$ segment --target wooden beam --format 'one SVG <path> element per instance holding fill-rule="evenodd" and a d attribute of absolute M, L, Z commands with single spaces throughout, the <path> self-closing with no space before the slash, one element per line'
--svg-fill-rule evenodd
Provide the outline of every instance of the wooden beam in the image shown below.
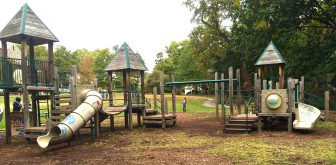
<path fill-rule="evenodd" d="M 49 82 L 50 84 L 54 84 L 53 81 L 53 72 L 54 66 L 53 61 L 54 63 L 53 48 L 53 42 L 48 42 L 48 56 L 49 70 L 48 69 L 49 73 L 48 75 L 49 75 L 48 79 L 49 77 Z"/>
<path fill-rule="evenodd" d="M 129 128 L 131 130 L 133 130 L 133 125 L 132 114 L 133 116 L 132 108 L 132 104 L 131 100 L 132 102 L 131 93 L 131 81 L 130 83 L 131 74 L 130 70 L 127 70 L 126 73 L 126 83 L 127 95 L 128 111 Z"/>
<path fill-rule="evenodd" d="M 75 65 L 73 65 L 71 69 L 71 74 L 74 79 L 74 83 L 77 84 L 78 77 L 77 72 L 77 66 Z"/>
<path fill-rule="evenodd" d="M 127 100 L 128 96 L 127 89 L 127 85 L 126 76 L 127 78 L 126 73 L 126 71 L 123 71 L 123 89 L 124 101 L 124 105 L 127 105 L 128 104 Z M 128 112 L 126 110 L 124 113 L 124 117 L 125 127 L 128 128 L 129 126 Z"/>
<path fill-rule="evenodd" d="M 267 90 L 267 80 L 263 80 L 263 90 Z"/>
<path fill-rule="evenodd" d="M 100 111 L 96 112 L 94 118 L 95 132 L 96 138 L 100 136 L 100 123 L 99 116 L 99 112 Z M 97 91 L 98 89 L 98 82 L 97 78 L 94 78 L 93 81 L 94 90 Z"/>
<path fill-rule="evenodd" d="M 167 115 L 169 110 L 168 107 L 168 100 L 169 99 L 165 98 L 164 109 L 165 114 Z"/>
<path fill-rule="evenodd" d="M 280 89 L 280 83 L 278 82 L 276 82 L 276 89 Z"/>
<path fill-rule="evenodd" d="M 176 86 L 173 85 L 172 88 L 172 107 L 174 117 L 176 114 L 176 93 L 175 95 L 176 90 Z M 174 82 L 175 81 L 174 76 L 173 74 L 172 76 L 171 79 L 172 77 L 172 82 Z"/>
<path fill-rule="evenodd" d="M 165 112 L 164 108 L 165 110 L 165 106 L 164 91 L 164 80 L 162 72 L 160 75 L 160 88 L 161 102 L 161 106 L 162 122 L 162 128 L 165 128 L 166 127 L 165 116 Z"/>
<path fill-rule="evenodd" d="M 219 92 L 218 88 L 218 84 L 219 83 L 215 82 L 215 99 L 214 97 L 215 103 L 215 116 L 218 120 L 219 115 L 218 100 L 218 90 Z M 218 80 L 218 72 L 215 72 L 215 80 Z"/>
<path fill-rule="evenodd" d="M 258 78 L 258 74 L 256 73 L 254 73 L 254 98 L 255 96 L 254 103 L 254 109 L 257 110 L 258 98 L 258 88 L 257 84 Z"/>
<path fill-rule="evenodd" d="M 237 101 L 238 115 L 242 114 L 241 113 L 241 89 L 240 74 L 240 69 L 237 69 L 236 72 L 236 77 L 238 81 L 237 88 Z"/>
<path fill-rule="evenodd" d="M 273 89 L 273 81 L 271 80 L 267 83 L 269 84 L 269 88 L 270 90 Z"/>
<path fill-rule="evenodd" d="M 112 93 L 113 89 L 113 72 L 108 72 L 109 83 L 108 86 L 109 103 L 109 106 L 112 107 L 113 105 L 113 91 Z"/>
<path fill-rule="evenodd" d="M 225 83 L 223 82 L 221 82 L 221 101 L 222 99 L 221 105 L 222 105 L 221 107 L 222 111 L 222 115 L 221 116 L 223 120 L 226 116 L 225 113 L 225 105 L 224 107 L 225 101 Z M 221 79 L 224 79 L 224 73 L 221 74 Z M 226 125 L 225 123 L 224 126 Z"/>
<path fill-rule="evenodd" d="M 288 121 L 288 132 L 291 133 L 292 131 L 292 110 L 294 105 L 293 102 L 294 98 L 293 97 L 293 89 L 295 81 L 294 79 L 288 78 L 288 88 L 287 86 L 288 90 L 288 114 L 289 112 Z"/>
<path fill-rule="evenodd" d="M 23 100 L 24 124 L 24 128 L 26 128 L 30 127 L 29 114 L 29 107 L 28 94 L 27 85 L 28 87 L 27 68 L 27 42 L 25 38 L 23 38 L 21 42 L 22 52 L 21 60 L 22 70 L 22 77 L 23 95 Z"/>
<path fill-rule="evenodd" d="M 71 103 L 72 109 L 76 109 L 77 107 L 77 101 L 76 94 L 77 96 L 75 82 L 74 77 L 71 77 L 69 78 L 70 82 L 69 81 L 70 85 L 71 99 Z"/>
<path fill-rule="evenodd" d="M 261 132 L 262 130 L 262 119 L 259 115 L 259 114 L 261 111 L 261 101 L 262 103 L 261 99 L 262 101 L 261 96 L 261 79 L 257 79 L 256 89 L 257 93 L 257 107 L 258 123 L 258 132 Z"/>
<path fill-rule="evenodd" d="M 37 85 L 38 82 L 35 81 L 35 63 L 34 50 L 34 46 L 32 42 L 29 42 L 29 60 L 30 68 L 29 66 L 30 77 L 30 81 L 29 81 L 31 85 Z"/>
<path fill-rule="evenodd" d="M 234 108 L 233 101 L 234 97 L 233 80 L 233 67 L 230 67 L 229 70 L 229 92 L 230 102 L 229 100 L 230 104 L 230 116 L 233 116 L 234 114 Z"/>
<path fill-rule="evenodd" d="M 10 102 L 9 91 L 5 89 L 4 92 L 4 96 L 5 116 L 6 132 L 6 144 L 11 143 L 11 137 L 12 139 L 11 130 L 11 125 L 10 108 Z"/>
<path fill-rule="evenodd" d="M 140 71 L 141 81 L 141 92 L 142 104 L 146 105 L 145 90 L 145 75 L 144 71 Z M 146 114 L 146 106 L 142 108 L 142 116 L 144 117 Z M 138 116 L 138 120 L 139 122 L 139 117 L 141 116 Z M 140 119 L 140 125 L 141 123 L 141 117 Z"/>
<path fill-rule="evenodd" d="M 153 90 L 153 96 L 154 102 L 153 100 L 154 104 L 154 108 L 157 112 L 158 111 L 157 100 L 157 87 L 154 87 Z"/>
<path fill-rule="evenodd" d="M 304 103 L 304 75 L 303 77 L 302 75 L 301 80 L 299 84 L 300 87 L 299 88 L 300 90 L 299 95 L 300 93 L 299 97 L 299 101 L 302 103 Z"/>
<path fill-rule="evenodd" d="M 284 65 L 279 65 L 279 77 L 280 75 L 279 79 L 280 87 L 282 89 L 284 89 Z"/>
<path fill-rule="evenodd" d="M 329 120 L 330 108 L 329 109 L 330 102 L 330 98 L 329 91 L 325 91 L 325 99 L 324 100 L 325 104 L 325 108 L 323 109 L 325 109 L 324 113 L 325 119 L 325 121 L 328 121 Z"/>

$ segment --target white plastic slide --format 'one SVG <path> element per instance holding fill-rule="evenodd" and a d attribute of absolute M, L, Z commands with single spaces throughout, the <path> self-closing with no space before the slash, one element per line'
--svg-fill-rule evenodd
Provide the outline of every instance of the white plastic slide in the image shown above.
<path fill-rule="evenodd" d="M 294 111 L 295 115 L 295 119 L 293 123 L 293 127 L 294 129 L 309 130 L 313 129 L 315 124 L 318 122 L 319 118 L 321 113 L 319 109 L 310 105 L 302 103 L 299 103 L 298 105 L 298 109 L 295 109 Z"/>
<path fill-rule="evenodd" d="M 0 108 L 0 123 L 2 121 L 3 115 L 3 109 Z"/>
<path fill-rule="evenodd" d="M 81 100 L 85 100 L 81 105 L 72 112 L 69 116 L 56 126 L 53 126 L 47 134 L 48 135 L 41 136 L 37 138 L 37 142 L 40 147 L 42 148 L 46 148 L 51 145 L 58 144 L 64 142 L 70 141 L 74 134 L 79 131 L 79 129 L 83 127 L 95 114 L 96 113 L 101 110 L 103 103 L 101 96 L 98 92 L 91 90 L 84 90 L 80 95 Z"/>

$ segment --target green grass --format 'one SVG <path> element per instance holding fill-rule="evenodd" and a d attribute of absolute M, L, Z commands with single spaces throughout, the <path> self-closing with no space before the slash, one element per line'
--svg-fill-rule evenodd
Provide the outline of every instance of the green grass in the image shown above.
<path fill-rule="evenodd" d="M 326 122 L 320 122 L 316 124 L 316 128 L 322 128 L 327 129 L 332 131 L 336 131 L 336 123 L 334 122 L 328 121 L 324 121 Z"/>

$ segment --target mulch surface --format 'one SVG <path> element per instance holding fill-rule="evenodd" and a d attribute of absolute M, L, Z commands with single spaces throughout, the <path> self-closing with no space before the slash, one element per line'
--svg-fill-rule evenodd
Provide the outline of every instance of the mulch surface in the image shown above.
<path fill-rule="evenodd" d="M 178 113 L 178 121 L 176 126 L 167 128 L 160 133 L 156 130 L 162 128 L 149 128 L 144 131 L 140 127 L 135 127 L 136 131 L 127 131 L 123 128 L 119 127 L 112 131 L 106 126 L 108 122 L 103 123 L 101 136 L 94 142 L 90 142 L 90 135 L 88 130 L 84 130 L 68 147 L 66 143 L 54 146 L 46 150 L 41 150 L 37 144 L 25 142 L 22 138 L 11 144 L 4 144 L 4 134 L 0 135 L 0 164 L 21 164 L 25 163 L 48 164 L 67 164 L 71 163 L 82 164 L 86 163 L 91 164 L 102 164 L 106 163 L 113 164 L 194 164 L 230 164 L 230 159 L 223 157 L 219 157 L 213 154 L 206 153 L 201 150 L 195 150 L 186 148 L 170 149 L 150 149 L 142 152 L 142 156 L 131 156 L 138 154 L 134 151 L 125 150 L 122 148 L 131 145 L 131 142 L 125 138 L 133 132 L 140 133 L 152 138 L 156 138 L 157 134 L 166 134 L 177 132 L 183 132 L 191 136 L 205 135 L 227 138 L 229 137 L 242 136 L 241 134 L 223 134 L 221 125 L 219 121 L 213 117 L 207 118 L 198 115 Z M 332 137 L 336 137 L 335 132 L 326 134 L 323 130 L 318 130 L 320 131 L 307 134 L 301 133 L 287 134 L 289 138 L 295 137 L 300 138 Z M 250 133 L 251 137 L 273 137 L 273 131 L 264 131 L 260 133 L 256 132 Z M 100 147 L 95 147 L 96 143 Z"/>

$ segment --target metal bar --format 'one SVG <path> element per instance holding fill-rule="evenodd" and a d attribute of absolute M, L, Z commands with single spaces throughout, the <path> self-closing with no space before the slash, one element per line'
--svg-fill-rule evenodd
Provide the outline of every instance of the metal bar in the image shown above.
<path fill-rule="evenodd" d="M 167 86 L 180 85 L 195 84 L 210 83 L 228 82 L 229 82 L 229 79 L 220 79 L 218 80 L 208 80 L 192 81 L 176 82 L 169 82 L 165 83 L 166 88 Z M 233 81 L 238 82 L 238 80 L 237 79 L 233 79 Z"/>

